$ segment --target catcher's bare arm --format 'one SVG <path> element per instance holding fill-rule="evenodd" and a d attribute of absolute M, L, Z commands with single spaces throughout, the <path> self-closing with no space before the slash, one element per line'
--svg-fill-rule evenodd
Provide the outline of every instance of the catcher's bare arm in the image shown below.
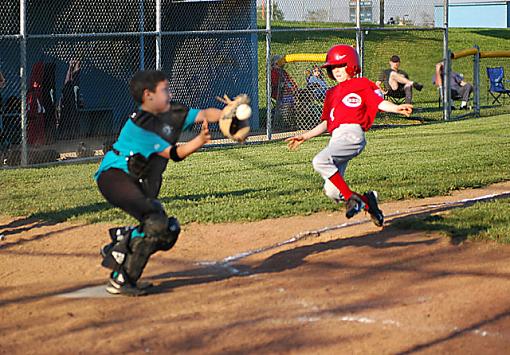
<path fill-rule="evenodd" d="M 218 122 L 220 119 L 222 115 L 222 110 L 215 108 L 209 108 L 201 110 L 200 110 L 195 120 L 195 123 L 200 123 L 205 121 L 210 122 Z"/>
<path fill-rule="evenodd" d="M 203 120 L 200 134 L 193 139 L 186 143 L 178 146 L 177 147 L 175 152 L 180 160 L 185 158 L 199 149 L 205 144 L 210 142 L 211 138 L 208 127 L 208 120 Z M 164 158 L 171 159 L 171 151 L 173 146 L 170 146 L 162 152 L 158 154 Z"/>

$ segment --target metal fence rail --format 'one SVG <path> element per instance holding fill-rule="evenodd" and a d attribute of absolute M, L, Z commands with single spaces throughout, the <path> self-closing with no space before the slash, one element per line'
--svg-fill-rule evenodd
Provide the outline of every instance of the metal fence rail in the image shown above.
<path fill-rule="evenodd" d="M 215 95 L 248 93 L 255 108 L 251 129 L 262 140 L 272 140 L 274 134 L 312 128 L 318 121 L 322 103 L 322 89 L 307 85 L 320 61 L 288 63 L 284 67 L 295 82 L 295 96 L 276 92 L 282 83 L 274 83 L 273 65 L 275 56 L 296 53 L 306 43 L 314 53 L 323 53 L 333 44 L 341 42 L 357 45 L 363 60 L 363 75 L 377 81 L 378 71 L 385 66 L 393 51 L 380 52 L 376 44 L 387 36 L 399 36 L 404 41 L 418 40 L 433 43 L 440 54 L 447 45 L 447 21 L 434 28 L 434 5 L 432 1 L 409 0 L 403 5 L 397 1 L 224 0 L 220 1 L 150 0 L 56 0 L 52 2 L 32 0 L 8 0 L 0 4 L 4 19 L 0 26 L 0 71 L 6 79 L 1 92 L 0 135 L 0 166 L 22 166 L 99 156 L 109 147 L 131 111 L 135 108 L 127 89 L 127 83 L 135 71 L 142 69 L 162 69 L 169 77 L 175 99 L 193 107 L 221 106 L 215 99 Z M 430 88 L 415 96 L 423 110 L 420 115 L 426 118 L 441 118 L 443 113 L 437 109 L 437 92 Z M 226 143 L 214 125 L 211 129 L 217 143 Z M 192 132 L 181 137 L 184 142 L 196 132 Z M 322 78 L 328 86 L 334 85 L 322 74 Z M 417 75 L 419 80 L 429 81 L 428 77 Z"/>
<path fill-rule="evenodd" d="M 94 0 L 80 0 L 43 2 L 32 0 L 19 0 L 0 3 L 6 21 L 0 25 L 0 70 L 6 80 L 1 94 L 3 99 L 0 123 L 1 133 L 0 150 L 2 166 L 24 166 L 67 159 L 89 157 L 103 154 L 131 112 L 136 108 L 128 93 L 127 84 L 134 72 L 141 69 L 162 69 L 169 75 L 175 99 L 193 107 L 219 106 L 214 96 L 225 94 L 234 96 L 244 91 L 253 98 L 254 105 L 258 105 L 257 88 L 257 33 L 255 1 L 192 2 L 169 0 L 110 0 L 102 2 Z M 253 122 L 258 125 L 258 115 Z M 184 141 L 190 136 L 183 135 Z"/>

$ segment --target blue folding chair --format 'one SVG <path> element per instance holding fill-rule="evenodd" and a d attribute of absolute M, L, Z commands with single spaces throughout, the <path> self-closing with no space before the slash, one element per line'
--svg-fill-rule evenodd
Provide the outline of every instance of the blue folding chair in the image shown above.
<path fill-rule="evenodd" d="M 503 67 L 486 67 L 489 83 L 487 101 L 489 100 L 489 95 L 492 96 L 493 100 L 492 104 L 497 103 L 502 104 L 499 100 L 500 96 L 507 94 L 510 98 L 510 90 L 505 88 L 504 82 L 510 82 L 504 79 L 504 71 Z"/>

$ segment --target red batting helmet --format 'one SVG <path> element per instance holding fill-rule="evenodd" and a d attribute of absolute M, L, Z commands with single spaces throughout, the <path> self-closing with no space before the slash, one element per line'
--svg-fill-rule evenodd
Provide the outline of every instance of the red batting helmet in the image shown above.
<path fill-rule="evenodd" d="M 360 63 L 358 54 L 355 49 L 351 46 L 347 45 L 335 45 L 329 49 L 326 58 L 326 63 L 321 68 L 327 68 L 328 76 L 334 80 L 332 73 L 332 66 L 346 66 L 346 71 L 350 76 L 354 76 L 361 72 Z"/>

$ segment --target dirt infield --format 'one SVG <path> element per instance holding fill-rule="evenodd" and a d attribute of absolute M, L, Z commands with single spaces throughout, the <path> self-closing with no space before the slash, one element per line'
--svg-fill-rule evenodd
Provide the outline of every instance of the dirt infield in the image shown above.
<path fill-rule="evenodd" d="M 237 224 L 187 225 L 173 251 L 154 255 L 143 276 L 156 284 L 150 296 L 138 298 L 113 297 L 100 292 L 108 271 L 100 267 L 99 247 L 106 241 L 108 225 L 53 224 L 29 219 L 0 218 L 0 231 L 5 237 L 0 243 L 0 354 L 177 353 L 321 353 L 394 354 L 429 353 L 496 354 L 507 353 L 510 346 L 510 247 L 487 243 L 451 244 L 447 238 L 434 234 L 398 230 L 391 226 L 392 220 L 410 214 L 435 212 L 457 206 L 454 201 L 510 191 L 510 181 L 481 189 L 459 191 L 450 196 L 383 204 L 382 209 L 391 217 L 383 230 L 374 227 L 364 214 L 347 223 L 341 213 L 320 213 L 315 215 Z M 331 231 L 319 233 L 302 233 L 333 226 Z"/>

